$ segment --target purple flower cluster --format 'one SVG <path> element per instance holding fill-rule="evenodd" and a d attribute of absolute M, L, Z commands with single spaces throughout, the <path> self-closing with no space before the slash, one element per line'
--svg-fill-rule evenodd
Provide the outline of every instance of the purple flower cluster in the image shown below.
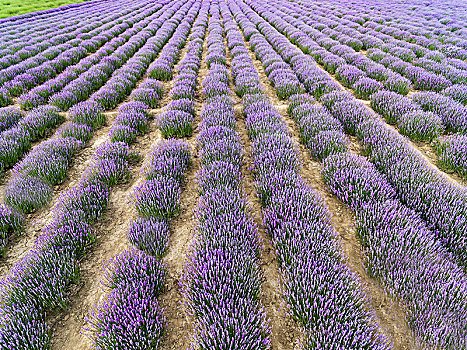
<path fill-rule="evenodd" d="M 463 324 L 458 311 L 450 324 L 446 326 L 437 327 L 433 332 L 427 332 L 426 329 L 433 329 L 438 325 L 437 320 L 440 319 L 439 315 L 444 314 L 446 309 L 443 306 L 443 298 L 431 300 L 437 302 L 437 316 L 431 317 L 427 319 L 425 315 L 429 312 L 430 303 L 421 303 L 415 300 L 414 301 L 414 305 L 418 308 L 414 312 L 415 316 L 411 319 L 413 322 L 413 326 L 419 333 L 423 337 L 432 342 L 444 343 L 450 346 L 450 348 L 456 348 L 456 344 L 461 347 L 460 339 L 465 336 L 462 334 Z M 404 144 L 404 141 L 401 142 L 401 138 L 395 134 L 391 137 L 389 133 L 383 133 L 383 128 L 375 128 L 375 120 L 370 119 L 366 121 L 357 119 L 349 109 L 348 112 L 340 113 L 340 117 L 347 118 L 352 123 L 354 123 L 357 131 L 363 132 L 361 128 L 365 127 L 369 129 L 365 133 L 367 137 L 365 141 L 369 141 L 365 146 L 369 148 L 374 147 L 379 147 L 381 141 L 376 138 L 375 140 L 375 134 L 377 137 L 380 135 L 390 136 L 389 140 L 397 141 L 397 143 Z M 453 276 L 460 271 L 445 258 L 441 258 L 444 259 L 444 265 L 450 267 L 452 276 L 446 280 L 453 281 L 459 280 L 459 277 Z M 324 99 L 324 101 L 328 106 L 332 106 L 335 102 L 339 102 L 338 95 L 332 98 Z M 396 255 L 391 251 L 387 252 L 400 261 L 406 261 L 405 257 Z M 454 287 L 463 293 L 465 283 L 462 282 Z M 385 267 L 385 259 L 380 259 L 379 267 Z M 445 283 L 434 280 L 435 285 L 440 287 Z M 395 251 L 398 251 L 398 246 L 400 243 L 396 241 L 394 244 Z M 369 181 L 366 177 L 361 183 L 366 186 Z M 417 261 L 417 257 L 413 256 L 407 261 Z M 437 333 L 437 329 L 440 329 L 439 334 L 443 334 L 443 336 L 432 336 Z M 411 293 L 414 289 L 410 287 L 404 290 Z M 418 277 L 413 278 L 409 275 L 407 276 L 412 281 L 416 281 Z M 456 299 L 449 305 L 454 305 L 461 299 Z M 378 243 L 378 245 L 374 245 L 375 249 L 379 249 L 382 243 Z M 394 268 L 389 272 L 400 271 L 400 268 Z M 423 292 L 419 294 L 414 295 L 418 297 L 418 295 L 422 296 L 427 291 L 423 290 Z M 446 252 L 442 252 L 440 257 L 447 256 Z M 401 226 L 397 224 L 393 226 L 396 230 Z M 437 292 L 430 294 L 436 299 Z M 456 310 L 460 310 L 465 306 L 458 306 Z M 373 168 L 373 174 L 378 175 L 374 167 Z M 345 184 L 350 180 L 346 179 L 342 183 Z M 438 261 L 438 257 L 431 259 L 434 261 Z M 422 320 L 426 320 L 428 326 L 424 324 Z M 427 273 L 421 272 L 420 277 Z M 397 164 L 397 162 L 391 161 L 393 162 L 388 164 Z M 420 224 L 416 224 L 415 227 L 420 227 Z M 414 248 L 419 248 L 415 243 Z M 433 263 L 431 263 L 429 268 L 432 268 Z M 375 222 L 381 222 L 381 220 L 375 220 Z M 398 282 L 397 287 L 402 285 Z M 397 148 L 393 143 L 392 147 Z M 385 186 L 389 186 L 387 181 Z M 380 189 L 377 185 L 375 189 Z M 342 191 L 347 195 L 347 191 Z M 432 245 L 427 244 L 427 248 Z M 392 238 L 395 235 L 390 234 Z M 433 238 L 437 237 L 431 234 Z M 439 243 L 436 243 L 440 249 Z M 339 156 L 331 156 L 335 158 Z M 392 193 L 396 193 L 393 189 Z M 353 176 L 349 177 L 353 179 Z M 418 263 L 416 267 L 418 268 Z"/>
<path fill-rule="evenodd" d="M 165 326 L 164 309 L 157 300 L 163 289 L 166 272 L 166 268 L 157 257 L 151 256 L 132 248 L 116 256 L 106 264 L 104 272 L 105 279 L 102 283 L 111 291 L 104 302 L 92 309 L 86 319 L 89 325 L 85 329 L 93 334 L 92 338 L 94 349 L 106 349 L 110 347 L 116 349 L 141 349 L 158 348 L 162 342 Z"/>
<path fill-rule="evenodd" d="M 465 296 L 467 292 L 467 282 L 461 269 L 452 262 L 447 252 L 435 238 L 435 234 L 430 231 L 420 216 L 394 199 L 396 192 L 384 177 L 376 170 L 375 166 L 363 157 L 349 154 L 329 156 L 324 162 L 322 173 L 325 180 L 335 194 L 353 209 L 357 211 L 357 231 L 365 249 L 366 265 L 369 274 L 383 283 L 390 293 L 402 297 L 409 305 L 409 323 L 419 337 L 431 344 L 442 344 L 450 348 L 455 348 L 460 345 L 465 334 L 465 319 L 461 316 L 465 307 Z"/>
<path fill-rule="evenodd" d="M 428 142 L 444 133 L 444 126 L 440 117 L 432 112 L 418 111 L 409 112 L 403 115 L 398 125 L 400 133 L 407 136 L 411 139 Z"/>
<path fill-rule="evenodd" d="M 98 128 L 105 120 L 102 111 L 102 106 L 93 100 L 79 103 L 70 110 L 70 116 L 72 123 L 58 131 L 59 138 L 43 144 L 28 155 L 14 170 L 16 174 L 12 182 L 6 188 L 6 202 L 27 212 L 33 211 L 47 202 L 52 190 L 51 186 L 59 183 L 64 180 L 72 155 L 80 144 L 73 136 L 85 140 L 89 139 L 92 129 Z M 129 154 L 116 159 L 108 158 L 102 150 L 108 146 L 104 145 L 98 150 L 93 158 L 90 166 L 83 175 L 83 182 L 99 181 L 111 186 L 127 179 Z M 114 126 L 110 132 L 110 140 L 116 142 L 122 140 L 126 142 L 135 139 L 137 133 L 145 131 L 148 122 L 146 110 L 147 106 L 137 102 L 133 102 L 121 107 Z M 47 126 L 48 120 L 42 120 L 35 115 L 44 115 L 50 118 L 61 117 L 53 107 L 45 106 L 32 111 L 24 120 L 33 119 L 29 116 L 36 116 L 36 120 Z M 122 137 L 117 132 L 125 128 L 130 130 L 130 136 Z M 150 81 L 146 83 L 147 87 L 161 88 Z M 26 186 L 25 182 L 30 181 L 35 186 Z M 70 133 L 73 138 L 62 138 Z M 40 125 L 39 130 L 43 130 L 44 126 Z M 123 147 L 117 144 L 114 148 Z M 27 123 L 21 122 L 21 126 Z M 27 125 L 33 124 L 30 121 Z"/>
<path fill-rule="evenodd" d="M 377 118 L 375 114 L 365 106 L 354 99 L 350 93 L 342 91 L 335 91 L 320 97 L 323 104 L 331 113 L 335 117 L 341 122 L 346 132 L 353 135 L 355 134 L 360 123 L 370 120 L 376 120 Z"/>
<path fill-rule="evenodd" d="M 363 244 L 365 252 L 367 271 L 384 285 L 393 294 L 401 297 L 408 305 L 408 318 L 409 326 L 414 330 L 416 335 L 432 346 L 441 346 L 447 349 L 461 349 L 465 347 L 466 332 L 467 326 L 465 318 L 467 283 L 464 272 L 452 262 L 445 250 L 436 240 L 435 234 L 428 229 L 424 221 L 420 219 L 419 215 L 396 201 L 389 201 L 370 205 L 357 212 L 357 231 Z"/>
<path fill-rule="evenodd" d="M 467 104 L 467 86 L 465 85 L 456 84 L 443 90 L 442 93 L 452 99 L 465 105 Z"/>
<path fill-rule="evenodd" d="M 450 81 L 442 75 L 434 73 L 420 66 L 415 66 L 400 59 L 390 53 L 386 53 L 377 48 L 368 51 L 368 57 L 374 61 L 379 62 L 388 68 L 398 73 L 403 75 L 413 83 L 415 88 L 420 90 L 439 91 L 445 89 L 451 85 Z"/>
<path fill-rule="evenodd" d="M 404 75 L 414 83 L 414 87 L 419 90 L 440 91 L 450 86 L 451 85 L 450 81 L 443 77 L 434 73 L 428 72 L 424 69 L 420 67 L 411 66 L 404 69 Z"/>
<path fill-rule="evenodd" d="M 0 132 L 10 129 L 18 124 L 19 121 L 25 117 L 25 113 L 18 109 L 13 107 L 3 107 L 5 108 L 0 108 Z"/>
<path fill-rule="evenodd" d="M 226 51 L 224 43 L 223 32 L 222 24 L 220 20 L 218 11 L 211 11 L 214 18 L 209 21 L 208 28 L 207 47 L 208 45 L 206 56 L 206 62 L 208 69 L 212 69 L 211 65 L 216 64 L 223 66 L 227 65 L 226 64 Z"/>
<path fill-rule="evenodd" d="M 1 133 L 0 138 L 0 170 L 2 173 L 5 169 L 14 165 L 22 156 L 26 152 L 30 149 L 31 145 L 31 140 L 29 132 L 23 128 L 15 127 Z"/>
<path fill-rule="evenodd" d="M 193 25 L 193 18 L 189 24 L 189 29 L 193 26 L 192 31 L 188 39 L 186 54 L 179 64 L 176 69 L 177 73 L 173 87 L 169 94 L 172 101 L 168 105 L 165 112 L 161 114 L 157 117 L 157 122 L 162 133 L 165 138 L 175 137 L 179 138 L 192 135 L 193 129 L 193 122 L 195 113 L 194 108 L 194 102 L 196 94 L 198 72 L 201 64 L 201 59 L 203 48 L 203 41 L 206 34 L 207 22 L 207 13 L 203 11 L 198 17 Z M 173 67 L 178 60 L 178 56 L 170 69 L 172 71 Z M 183 35 L 184 41 L 188 35 L 188 32 Z"/>
<path fill-rule="evenodd" d="M 403 116 L 410 112 L 415 111 L 419 109 L 418 105 L 414 103 L 411 99 L 403 96 L 397 93 L 389 91 L 381 91 L 376 93 L 371 96 L 371 106 L 375 111 L 383 116 L 388 123 L 398 125 L 402 119 Z"/>
<path fill-rule="evenodd" d="M 351 87 L 358 81 L 363 77 L 366 76 L 364 72 L 358 68 L 352 65 L 341 65 L 336 71 L 336 78 L 343 83 L 344 86 Z"/>
<path fill-rule="evenodd" d="M 103 111 L 99 104 L 94 101 L 86 101 L 77 104 L 69 110 L 69 116 L 72 122 L 76 124 L 83 124 L 94 129 L 97 129 L 105 123 L 105 117 L 102 113 Z"/>
<path fill-rule="evenodd" d="M 45 136 L 47 131 L 57 126 L 62 123 L 66 119 L 59 113 L 58 109 L 52 106 L 41 106 L 31 111 L 23 118 L 18 122 L 18 127 L 24 130 L 28 133 L 31 142 L 35 141 Z"/>
<path fill-rule="evenodd" d="M 162 175 L 146 181 L 143 184 L 136 188 L 133 194 L 133 198 L 135 202 L 136 209 L 141 216 L 153 216 L 170 218 L 178 214 L 178 204 L 180 200 L 180 184 L 173 178 L 169 176 L 162 176 Z"/>
<path fill-rule="evenodd" d="M 352 89 L 355 91 L 355 96 L 362 99 L 369 100 L 371 95 L 383 89 L 383 84 L 380 82 L 374 79 L 366 77 L 363 77 L 359 79 L 352 85 Z"/>
<path fill-rule="evenodd" d="M 14 233 L 18 232 L 22 229 L 24 217 L 16 210 L 0 204 L 0 256 L 5 253 L 8 242 L 9 237 Z"/>
<path fill-rule="evenodd" d="M 173 109 L 162 113 L 158 117 L 158 126 L 161 130 L 162 134 L 164 138 L 170 138 L 174 137 L 179 138 L 191 136 L 193 131 L 193 126 L 192 124 L 194 119 L 193 115 L 187 112 L 181 110 Z"/>
<path fill-rule="evenodd" d="M 149 119 L 149 115 L 147 111 L 150 107 L 141 102 L 129 102 L 122 105 L 119 109 L 118 114 L 109 132 L 110 142 L 123 142 L 127 144 L 131 144 L 135 141 L 138 134 L 142 134 L 146 132 L 148 128 Z"/>
<path fill-rule="evenodd" d="M 42 142 L 37 146 L 20 162 L 13 168 L 13 172 L 14 176 L 19 176 L 22 174 L 32 175 L 40 177 L 50 184 L 55 185 L 60 183 L 64 180 L 69 163 L 72 157 L 78 149 L 82 146 L 81 142 L 73 138 L 55 138 Z"/>
<path fill-rule="evenodd" d="M 252 140 L 253 170 L 255 174 L 257 190 L 264 206 L 264 223 L 276 250 L 284 280 L 283 291 L 290 313 L 305 330 L 305 348 L 324 347 L 330 345 L 345 348 L 360 348 L 387 349 L 389 346 L 386 338 L 378 333 L 373 313 L 369 311 L 366 297 L 362 291 L 357 278 L 346 265 L 337 242 L 337 236 L 330 223 L 329 215 L 320 198 L 308 186 L 298 173 L 300 166 L 296 146 L 288 134 L 284 121 L 263 95 L 246 94 L 243 98 L 247 129 Z M 238 4 L 232 1 L 227 4 L 236 15 L 244 10 L 246 15 L 254 16 L 246 9 L 240 9 Z M 239 15 L 238 20 L 242 28 L 248 27 L 249 18 Z M 302 107 L 312 107 L 305 102 Z"/>
<path fill-rule="evenodd" d="M 201 166 L 197 179 L 200 196 L 195 214 L 196 220 L 196 235 L 181 283 L 186 305 L 195 322 L 192 343 L 192 348 L 221 349 L 233 348 L 256 349 L 268 349 L 270 345 L 270 330 L 265 312 L 258 301 L 262 280 L 259 262 L 259 240 L 257 228 L 248 212 L 249 208 L 241 189 L 241 169 L 243 162 L 243 152 L 239 136 L 236 132 L 233 104 L 228 97 L 231 92 L 228 86 L 228 74 L 224 63 L 217 59 L 210 64 L 210 69 L 202 86 L 214 86 L 217 78 L 226 87 L 221 89 L 214 88 L 201 113 L 200 133 L 197 142 L 200 150 Z M 211 4 L 210 11 L 212 15 L 210 19 L 209 28 L 216 28 L 216 35 L 223 35 L 219 6 Z M 225 47 L 218 44 L 210 51 L 212 57 L 225 57 Z M 226 33 L 231 34 L 234 23 L 231 16 L 223 16 Z"/>
<path fill-rule="evenodd" d="M 235 82 L 235 92 L 240 98 L 247 93 L 262 93 L 262 88 L 260 78 L 249 56 L 249 52 L 245 46 L 244 40 L 235 23 L 231 21 L 227 22 L 224 21 L 224 26 L 228 25 L 235 29 L 231 30 L 227 30 L 232 28 L 225 28 L 226 32 L 225 33 L 228 47 L 232 54 L 231 69 L 231 73 L 232 77 Z"/>
<path fill-rule="evenodd" d="M 424 58 L 419 58 L 412 63 L 417 66 L 422 67 L 427 70 L 432 72 L 443 76 L 448 79 L 451 83 L 456 84 L 465 84 L 467 81 L 467 71 L 453 67 L 445 63 L 441 63 L 431 59 L 426 54 Z M 436 57 L 436 54 L 437 53 L 433 53 L 435 56 L 434 58 L 444 60 L 440 57 Z"/>
<path fill-rule="evenodd" d="M 13 102 L 13 101 L 7 90 L 3 88 L 0 88 L 0 107 L 2 107 L 7 106 Z"/>
<path fill-rule="evenodd" d="M 157 80 L 148 78 L 142 83 L 138 89 L 133 90 L 130 96 L 130 99 L 144 103 L 152 108 L 157 108 L 162 97 L 163 89 L 163 84 Z"/>
<path fill-rule="evenodd" d="M 326 35 L 332 35 L 333 30 L 321 32 L 307 24 L 313 20 L 303 20 L 292 15 L 286 16 L 288 23 L 284 25 L 280 24 L 287 12 L 285 6 L 280 10 L 269 12 L 272 8 L 267 9 L 253 6 L 261 15 L 269 21 L 282 33 L 286 33 L 288 38 L 300 47 L 304 52 L 308 52 L 329 71 L 333 73 L 338 69 L 342 69 L 343 63 L 347 63 L 361 70 L 369 76 L 384 84 L 384 88 L 403 94 L 407 94 L 411 86 L 410 81 L 400 75 L 403 74 L 409 77 L 417 84 L 425 89 L 438 90 L 450 85 L 450 82 L 443 77 L 419 67 L 415 67 L 399 58 L 379 50 L 379 57 L 373 49 L 369 51 L 369 56 L 377 61 L 383 62 L 392 69 L 387 69 L 382 65 L 376 64 L 367 58 L 354 52 L 351 45 L 339 45 L 337 40 L 329 39 Z M 399 47 L 390 47 L 387 51 L 391 50 L 409 60 L 409 56 L 420 54 L 420 50 L 414 48 L 413 52 L 405 48 Z M 299 30 L 305 31 L 315 42 L 299 34 Z M 330 54 L 323 50 L 319 45 L 324 47 L 333 53 Z M 289 13 L 296 13 L 296 8 Z M 344 84 L 348 82 L 344 76 Z M 273 12 L 281 13 L 276 16 Z M 359 72 L 353 68 L 354 73 Z M 300 41 L 295 38 L 300 37 Z"/>
<path fill-rule="evenodd" d="M 129 168 L 129 161 L 132 156 L 127 144 L 123 142 L 107 142 L 100 145 L 91 158 L 91 163 L 82 175 L 81 181 L 85 183 L 92 183 L 97 182 L 102 183 L 109 187 L 111 187 L 119 183 L 125 182 L 130 177 Z"/>
<path fill-rule="evenodd" d="M 433 146 L 438 158 L 438 165 L 444 170 L 450 172 L 457 171 L 463 178 L 467 178 L 467 140 L 467 136 L 459 134 L 455 134 L 443 137 L 440 137 L 434 141 Z"/>
<path fill-rule="evenodd" d="M 418 92 L 413 95 L 412 99 L 416 103 L 424 110 L 433 112 L 439 115 L 448 130 L 465 133 L 467 132 L 467 107 L 447 96 L 433 92 Z"/>
<path fill-rule="evenodd" d="M 61 138 L 74 138 L 86 144 L 91 138 L 94 132 L 92 128 L 87 125 L 83 124 L 79 124 L 71 122 L 72 123 L 67 123 L 61 127 L 57 130 L 56 135 Z"/>
<path fill-rule="evenodd" d="M 395 198 L 395 191 L 378 171 L 372 163 L 368 162 L 364 157 L 349 153 L 343 153 L 327 157 L 323 163 L 322 175 L 326 183 L 334 193 L 352 209 L 357 210 L 361 208 L 367 203 L 370 207 L 372 203 L 383 202 Z"/>
<path fill-rule="evenodd" d="M 167 249 L 169 241 L 169 224 L 166 218 L 152 217 L 139 217 L 131 222 L 128 233 L 128 241 L 139 250 L 151 256 L 161 259 L 165 253 Z"/>
<path fill-rule="evenodd" d="M 17 125 L 4 131 L 0 135 L 0 169 L 1 171 L 14 165 L 31 147 L 31 143 L 38 140 L 46 135 L 48 131 L 63 122 L 65 118 L 61 115 L 55 107 L 49 106 L 43 106 L 35 109 L 24 116 L 17 121 Z M 19 116 L 17 112 L 12 113 L 5 108 L 6 116 L 11 115 L 12 121 Z"/>
<path fill-rule="evenodd" d="M 65 178 L 69 163 L 73 155 L 82 144 L 74 138 L 65 139 L 57 138 L 42 143 L 36 147 L 19 163 L 13 169 L 13 177 L 8 183 L 5 189 L 5 203 L 14 207 L 25 213 L 29 213 L 34 211 L 48 202 L 52 191 L 52 186 L 61 183 Z"/>
<path fill-rule="evenodd" d="M 295 95 L 296 97 L 292 99 L 293 103 L 289 104 L 289 108 L 294 105 L 289 114 L 296 122 L 299 128 L 301 140 L 309 150 L 313 158 L 321 160 L 326 158 L 330 155 L 347 151 L 348 145 L 348 141 L 344 133 L 344 130 L 340 122 L 331 115 L 323 106 L 307 102 L 306 95 Z M 300 96 L 306 96 L 299 99 Z"/>

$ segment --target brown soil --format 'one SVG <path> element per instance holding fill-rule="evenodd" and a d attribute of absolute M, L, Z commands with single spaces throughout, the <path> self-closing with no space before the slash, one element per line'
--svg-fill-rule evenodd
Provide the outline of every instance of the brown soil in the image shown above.
<path fill-rule="evenodd" d="M 432 145 L 428 143 L 423 142 L 411 141 L 414 148 L 418 150 L 423 157 L 434 167 L 440 172 L 440 174 L 451 182 L 455 184 L 463 187 L 467 185 L 467 180 L 461 177 L 457 172 L 449 173 L 438 167 L 437 163 L 438 161 L 438 157 L 434 151 L 434 149 Z"/>
<path fill-rule="evenodd" d="M 144 181 L 139 172 L 144 163 L 140 163 L 131 169 L 131 177 L 128 183 L 122 184 L 113 189 L 110 198 L 108 207 L 96 226 L 97 238 L 97 243 L 83 262 L 81 268 L 81 283 L 73 287 L 69 310 L 67 314 L 58 316 L 53 320 L 54 328 L 54 349 L 89 349 L 92 344 L 88 333 L 82 328 L 86 326 L 85 318 L 89 313 L 90 309 L 104 300 L 108 293 L 102 286 L 100 282 L 103 264 L 130 246 L 126 236 L 129 222 L 136 214 L 133 206 L 128 199 L 134 188 Z M 160 131 L 156 127 L 157 116 L 170 101 L 168 94 L 173 86 L 173 81 L 164 83 L 163 96 L 160 108 L 152 109 L 151 113 L 156 119 L 151 123 L 149 132 L 138 138 L 136 143 L 131 146 L 131 150 L 139 153 L 142 158 L 150 153 L 151 147 L 159 142 L 162 138 Z M 171 289 L 171 280 L 170 265 L 167 261 L 169 270 L 167 284 L 167 290 Z M 177 259 L 183 259 L 183 254 L 177 252 Z M 186 54 L 186 46 L 181 53 L 181 58 Z M 169 320 L 169 307 L 167 307 L 166 316 Z M 108 135 L 104 133 L 102 143 Z M 180 212 L 184 213 L 183 204 Z M 145 80 L 146 74 L 139 83 Z"/>
<path fill-rule="evenodd" d="M 73 285 L 70 291 L 70 300 L 68 312 L 50 317 L 54 328 L 54 349 L 88 349 L 92 346 L 90 340 L 82 331 L 82 327 L 86 325 L 84 320 L 92 306 L 103 300 L 107 294 L 100 283 L 104 263 L 130 246 L 126 236 L 129 220 L 135 216 L 133 205 L 129 202 L 128 197 L 135 187 L 141 183 L 140 171 L 142 161 L 131 167 L 130 172 L 131 176 L 128 182 L 115 187 L 111 193 L 108 206 L 95 226 L 97 242 L 82 261 L 80 269 L 81 273 L 80 283 Z M 160 131 L 151 126 L 149 132 L 142 136 L 130 147 L 132 151 L 137 152 L 143 157 L 149 151 L 151 144 L 161 139 Z M 108 139 L 108 131 L 102 130 L 102 134 L 96 141 L 91 152 L 100 144 Z M 68 186 L 76 185 L 79 177 Z M 115 118 L 117 112 L 111 112 Z M 83 164 L 84 170 L 87 164 Z"/>
<path fill-rule="evenodd" d="M 48 204 L 35 212 L 27 215 L 24 226 L 24 231 L 19 235 L 13 235 L 10 240 L 5 256 L 0 259 L 0 276 L 4 275 L 9 269 L 33 247 L 36 239 L 40 234 L 42 228 L 53 219 L 52 208 L 57 204 L 57 200 L 61 193 L 75 185 L 88 165 L 94 152 L 99 145 L 107 139 L 107 135 L 113 121 L 117 113 L 114 110 L 109 112 L 103 112 L 106 116 L 106 126 L 103 127 L 96 131 L 86 147 L 78 151 L 73 158 L 70 167 L 67 172 L 67 176 L 64 182 L 54 187 L 51 199 Z M 9 171 L 0 189 L 3 196 L 4 187 L 11 178 L 11 171 Z"/>
<path fill-rule="evenodd" d="M 389 296 L 379 284 L 366 273 L 364 266 L 364 257 L 361 245 L 356 235 L 354 226 L 355 218 L 355 213 L 328 190 L 321 176 L 321 163 L 312 160 L 306 148 L 299 140 L 299 132 L 295 122 L 287 114 L 288 103 L 279 100 L 265 73 L 260 61 L 255 59 L 250 49 L 250 56 L 260 76 L 263 87 L 274 106 L 284 118 L 287 125 L 296 144 L 299 145 L 302 164 L 301 175 L 320 193 L 332 216 L 332 224 L 338 233 L 343 253 L 351 270 L 356 272 L 361 281 L 363 289 L 368 296 L 371 308 L 376 313 L 377 321 L 381 328 L 381 333 L 386 334 L 394 345 L 394 349 L 417 349 L 414 338 L 405 318 L 406 313 L 398 301 Z M 361 146 L 356 137 L 350 137 L 351 145 L 351 152 L 361 153 Z"/>
<path fill-rule="evenodd" d="M 242 112 L 242 106 L 241 99 L 235 95 L 235 110 L 237 117 L 238 128 L 246 155 L 246 163 L 243 168 L 244 183 L 244 189 L 247 193 L 247 197 L 252 209 L 251 214 L 257 226 L 262 245 L 261 250 L 262 259 L 261 266 L 264 278 L 260 297 L 261 303 L 264 307 L 270 320 L 270 324 L 272 329 L 271 349 L 285 350 L 294 348 L 300 336 L 300 330 L 287 311 L 287 306 L 281 295 L 280 289 L 283 281 L 282 276 L 274 248 L 262 223 L 261 215 L 262 207 L 255 191 L 254 183 L 254 179 L 250 170 L 252 165 L 251 154 L 251 144 L 248 137 Z M 250 49 L 248 42 L 244 41 L 245 45 L 249 50 L 251 59 L 254 60 L 254 56 Z M 263 88 L 269 89 L 269 84 L 264 84 L 263 80 Z M 230 63 L 231 56 L 229 51 L 228 59 Z M 231 81 L 231 88 L 233 89 L 233 84 Z"/>
<path fill-rule="evenodd" d="M 437 157 L 434 153 L 432 146 L 426 143 L 414 141 L 409 141 L 412 146 L 417 152 L 420 157 L 427 161 L 429 165 L 443 177 L 449 181 L 453 183 L 464 187 L 467 183 L 467 181 L 465 180 L 456 173 L 449 174 L 445 172 L 437 166 Z M 332 75 L 325 70 L 322 66 L 317 63 L 316 62 L 316 66 L 329 76 L 333 81 L 340 85 L 342 89 L 351 93 L 354 94 L 353 90 L 346 87 Z M 370 101 L 355 98 L 362 103 L 373 112 L 377 113 L 372 109 L 370 105 Z M 381 118 L 388 128 L 398 131 L 398 129 L 391 125 L 385 122 L 384 118 Z M 413 90 L 406 96 L 411 97 L 416 91 Z"/>
<path fill-rule="evenodd" d="M 194 225 L 193 212 L 197 204 L 198 198 L 198 193 L 195 182 L 196 173 L 199 169 L 199 159 L 197 155 L 196 142 L 196 138 L 198 134 L 198 128 L 196 127 L 191 137 L 185 140 L 190 144 L 192 151 L 191 158 L 192 164 L 185 177 L 185 181 L 182 191 L 180 203 L 180 214 L 171 223 L 171 235 L 167 255 L 163 258 L 163 262 L 167 264 L 166 292 L 161 296 L 162 302 L 166 309 L 165 314 L 167 322 L 167 332 L 161 350 L 184 349 L 189 348 L 190 342 L 189 335 L 193 329 L 192 320 L 183 304 L 184 299 L 181 292 L 179 283 L 183 273 L 185 265 L 186 255 L 191 247 L 194 234 Z M 207 52 L 207 43 L 205 39 L 203 46 L 203 51 L 200 69 L 198 73 L 197 90 L 197 96 L 195 100 L 196 115 L 194 125 L 198 126 L 200 119 L 200 114 L 203 102 L 203 97 L 201 91 L 201 84 L 208 71 L 205 59 Z"/>

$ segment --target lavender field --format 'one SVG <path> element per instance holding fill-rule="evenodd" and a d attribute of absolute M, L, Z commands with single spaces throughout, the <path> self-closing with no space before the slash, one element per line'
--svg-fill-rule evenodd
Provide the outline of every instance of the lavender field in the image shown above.
<path fill-rule="evenodd" d="M 312 350 L 467 349 L 467 3 L 451 0 L 356 0 L 97 0 L 0 19 L 0 349 L 29 350 L 141 350 L 145 349 L 232 350 Z"/>

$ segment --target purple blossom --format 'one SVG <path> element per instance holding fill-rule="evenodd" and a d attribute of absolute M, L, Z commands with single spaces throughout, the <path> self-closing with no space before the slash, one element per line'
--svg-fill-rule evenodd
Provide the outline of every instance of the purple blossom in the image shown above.
<path fill-rule="evenodd" d="M 423 141 L 430 141 L 434 138 L 442 134 L 444 130 L 444 126 L 440 117 L 432 112 L 416 111 L 412 111 L 407 113 L 402 116 L 398 125 L 401 134 L 405 135 L 412 139 Z"/>
<path fill-rule="evenodd" d="M 459 173 L 462 177 L 467 178 L 467 161 L 466 157 L 467 137 L 461 134 L 455 134 L 443 137 L 440 137 L 434 141 L 433 146 L 438 158 L 438 165 L 444 170 L 450 172 L 455 171 Z"/>

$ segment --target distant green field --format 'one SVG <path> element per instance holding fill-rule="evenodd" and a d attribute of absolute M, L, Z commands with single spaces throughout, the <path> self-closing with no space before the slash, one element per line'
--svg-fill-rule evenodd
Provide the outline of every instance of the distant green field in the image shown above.
<path fill-rule="evenodd" d="M 53 8 L 73 3 L 79 3 L 84 2 L 90 0 L 0 0 L 0 18 L 10 17 L 26 13 Z"/>

